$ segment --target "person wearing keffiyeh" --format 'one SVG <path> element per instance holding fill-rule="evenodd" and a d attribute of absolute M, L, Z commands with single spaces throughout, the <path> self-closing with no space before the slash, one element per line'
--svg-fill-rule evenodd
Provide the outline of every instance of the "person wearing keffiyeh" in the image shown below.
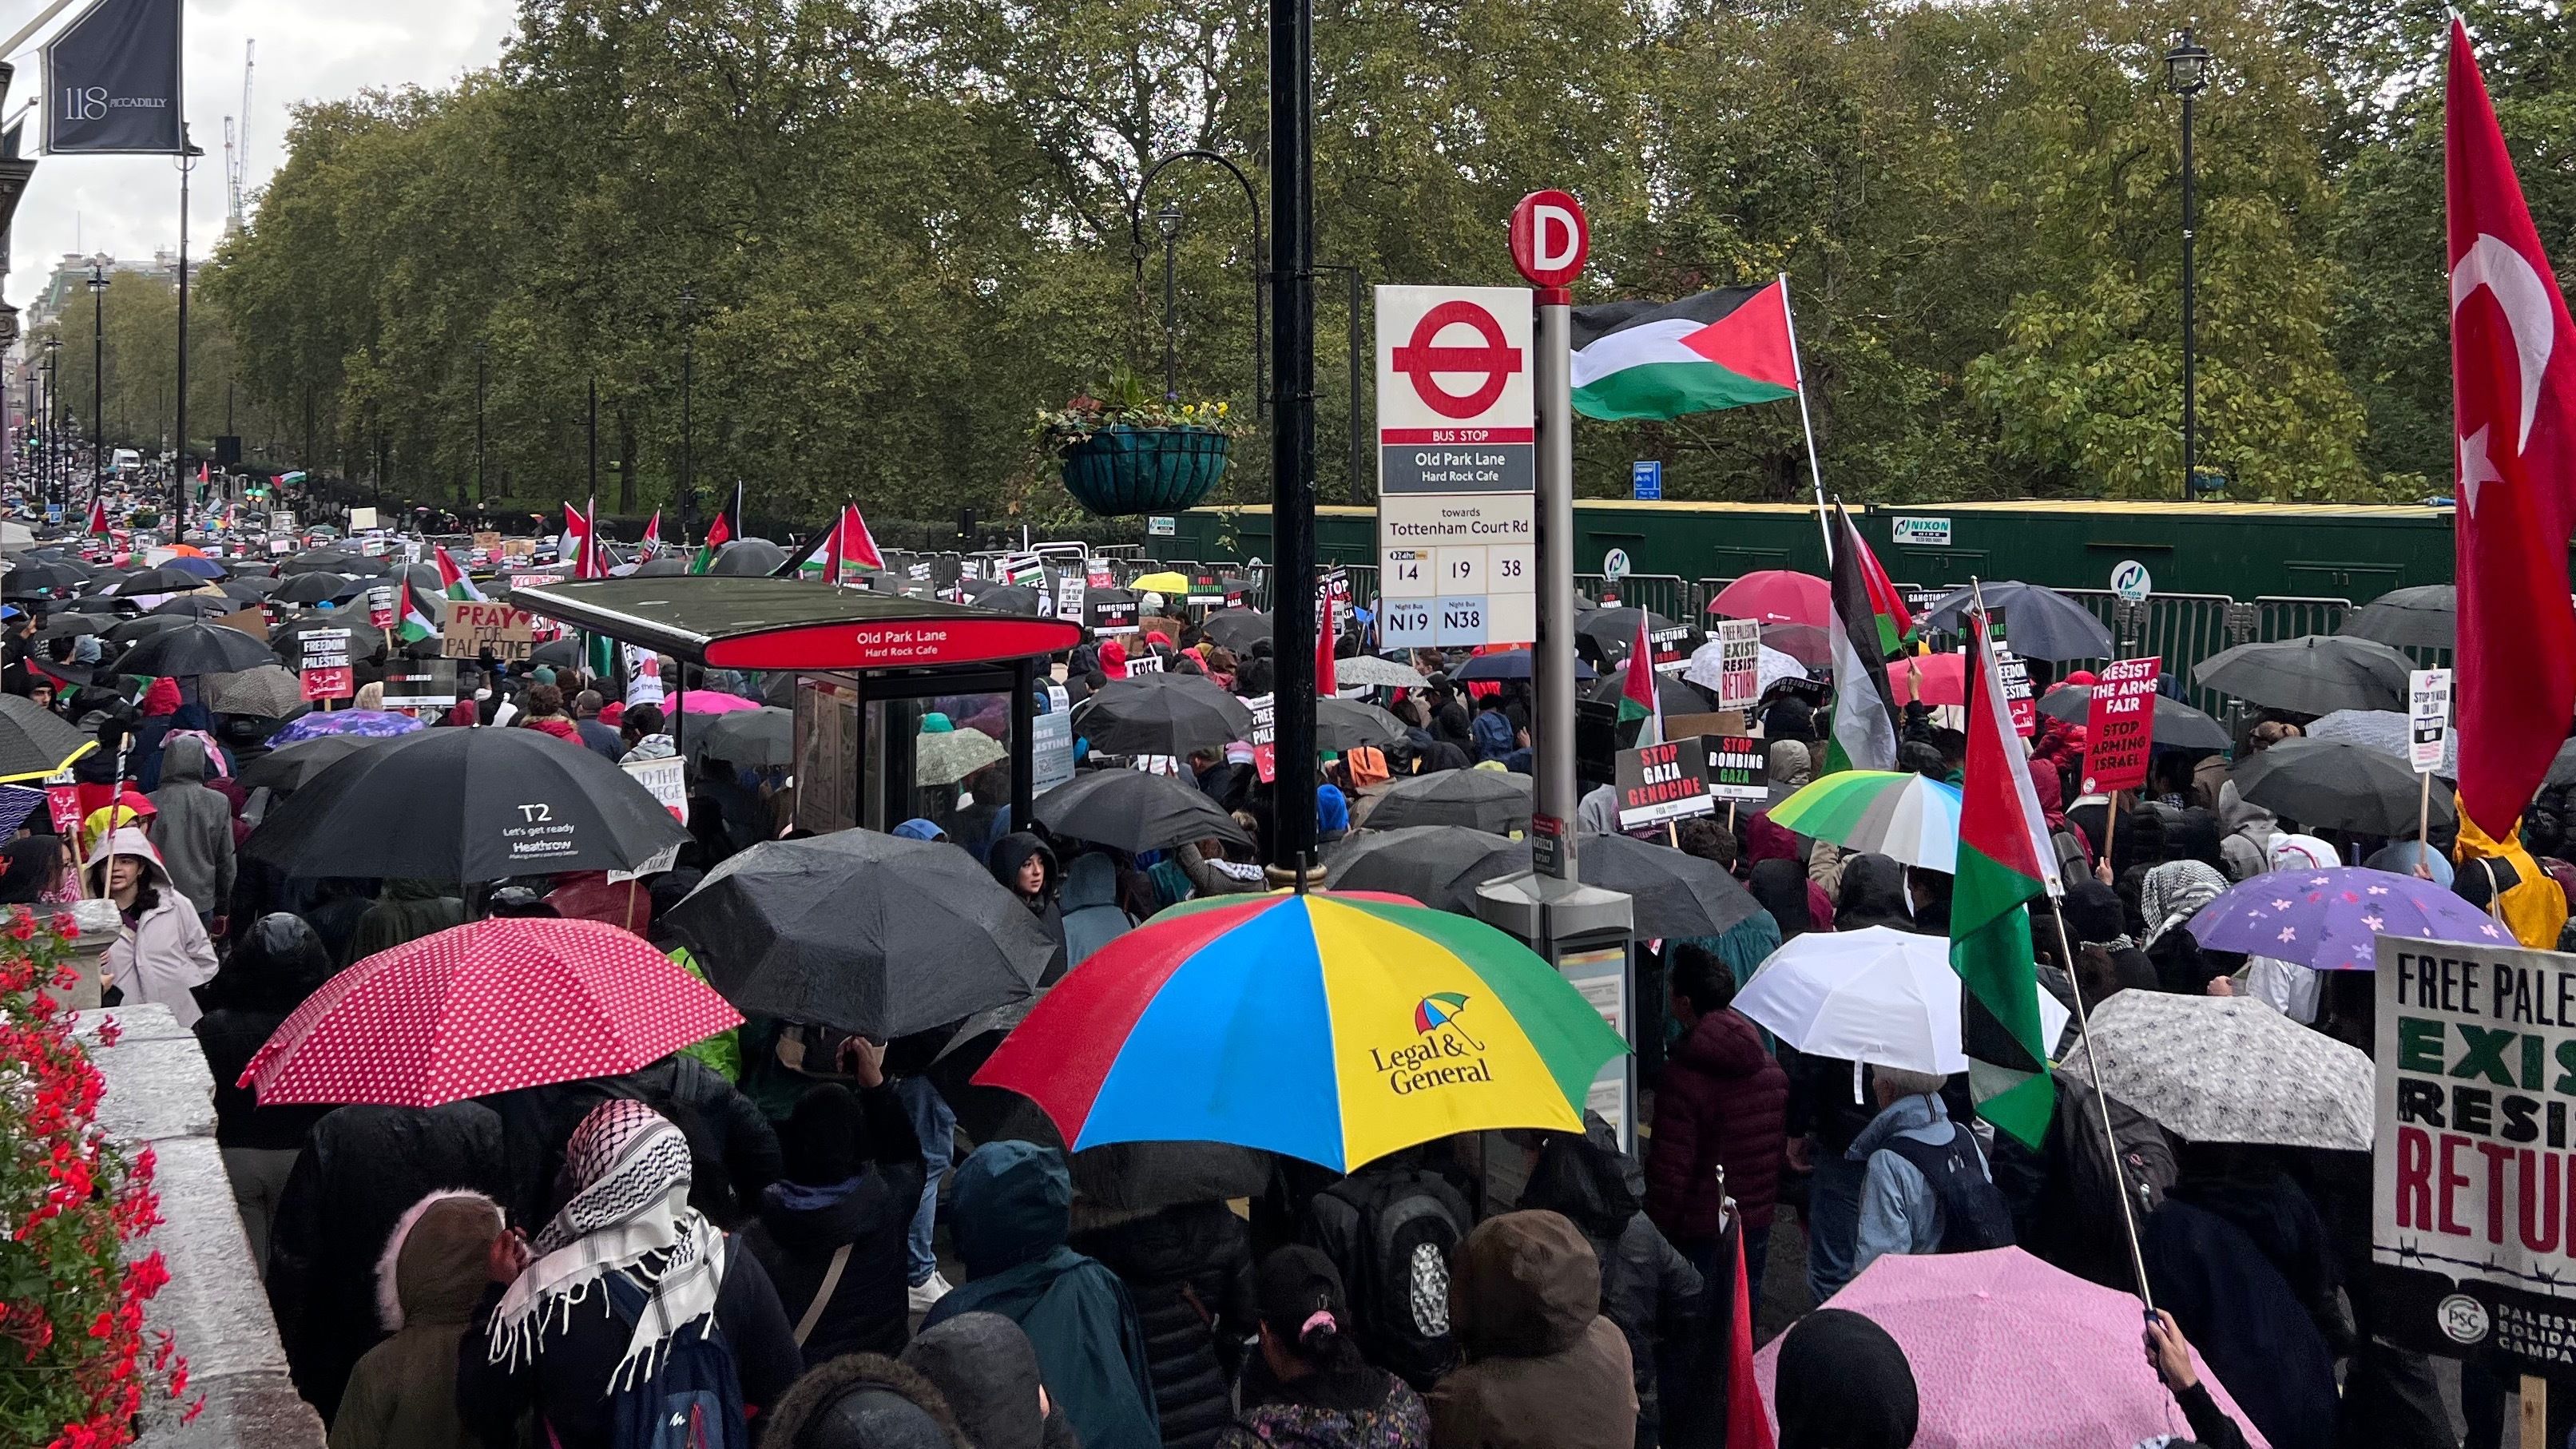
<path fill-rule="evenodd" d="M 531 1242 L 511 1234 L 492 1250 L 493 1287 L 459 1349 L 459 1398 L 471 1426 L 490 1442 L 510 1442 L 519 1415 L 533 1407 L 545 1423 L 539 1440 L 571 1449 L 607 1449 L 623 1393 L 651 1393 L 653 1377 L 683 1335 L 708 1335 L 730 1353 L 747 1414 L 775 1404 L 803 1367 L 793 1333 L 771 1282 L 755 1258 L 687 1204 L 692 1172 L 689 1146 L 680 1129 L 643 1102 L 614 1098 L 593 1109 L 573 1131 L 561 1183 L 571 1195 Z M 643 1300 L 631 1326 L 609 1301 L 611 1293 Z"/>

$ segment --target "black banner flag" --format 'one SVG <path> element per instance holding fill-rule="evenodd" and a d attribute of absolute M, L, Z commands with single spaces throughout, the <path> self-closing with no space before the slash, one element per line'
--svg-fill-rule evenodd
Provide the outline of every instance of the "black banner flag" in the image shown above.
<path fill-rule="evenodd" d="M 184 151 L 181 28 L 182 0 L 98 0 L 44 47 L 46 152 L 53 154 L 179 154 Z"/>

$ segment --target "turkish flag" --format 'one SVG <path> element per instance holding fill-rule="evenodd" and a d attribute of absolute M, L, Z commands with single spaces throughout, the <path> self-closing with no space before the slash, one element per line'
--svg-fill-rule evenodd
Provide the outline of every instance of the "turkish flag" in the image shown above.
<path fill-rule="evenodd" d="M 2571 606 L 2567 548 L 2576 522 L 2576 332 L 2533 224 L 2462 22 L 2453 18 L 2446 86 L 2448 249 L 2458 475 L 2455 552 L 2458 610 L 2456 694 L 2460 798 L 2466 814 L 2491 836 L 2503 838 L 2537 789 L 2576 715 L 2576 606 Z"/>

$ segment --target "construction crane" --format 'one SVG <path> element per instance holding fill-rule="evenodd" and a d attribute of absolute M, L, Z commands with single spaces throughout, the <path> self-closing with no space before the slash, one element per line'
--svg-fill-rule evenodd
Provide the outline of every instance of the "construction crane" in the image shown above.
<path fill-rule="evenodd" d="M 228 212 L 225 232 L 228 236 L 240 230 L 245 223 L 245 195 L 249 165 L 248 146 L 248 121 L 250 113 L 255 47 L 255 40 L 246 40 L 242 100 L 238 126 L 233 116 L 224 119 L 224 149 Z"/>

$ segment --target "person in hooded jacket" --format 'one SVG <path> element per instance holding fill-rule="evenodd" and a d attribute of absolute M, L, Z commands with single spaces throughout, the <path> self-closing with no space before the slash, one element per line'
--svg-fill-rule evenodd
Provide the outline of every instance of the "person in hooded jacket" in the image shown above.
<path fill-rule="evenodd" d="M 168 1006 L 181 1028 L 194 1028 L 202 1013 L 192 989 L 211 981 L 218 968 L 215 952 L 195 908 L 173 888 L 155 849 L 141 829 L 127 825 L 115 831 L 93 869 L 93 888 L 116 902 L 123 926 L 100 962 L 106 985 L 121 996 L 104 1004 L 155 1002 Z"/>
<path fill-rule="evenodd" d="M 1059 869 L 1054 852 L 1032 833 L 1016 830 L 995 841 L 988 856 L 989 870 L 1036 918 L 1041 928 L 1055 942 L 1055 953 L 1040 976 L 1040 986 L 1050 985 L 1063 976 L 1068 968 L 1066 934 L 1058 897 Z"/>
<path fill-rule="evenodd" d="M 1776 1368 L 1773 1403 L 1779 1424 L 1779 1449 L 1907 1449 L 1916 1437 L 1921 1409 L 1916 1379 L 1902 1349 L 1881 1325 L 1857 1312 L 1827 1307 L 1805 1316 L 1782 1337 Z"/>
<path fill-rule="evenodd" d="M 1119 870 L 1117 860 L 1102 850 L 1090 850 L 1074 857 L 1068 868 L 1060 908 L 1066 943 L 1066 969 L 1077 967 L 1094 952 L 1132 928 L 1136 922 L 1119 905 Z"/>
<path fill-rule="evenodd" d="M 1914 919 L 1908 903 L 1904 868 L 1887 855 L 1873 853 L 1845 854 L 1834 919 L 1836 930 L 1846 931 L 1881 926 L 1900 931 L 1913 931 Z"/>
<path fill-rule="evenodd" d="M 467 1188 L 498 1198 L 502 1141 L 500 1120 L 489 1108 L 468 1100 L 428 1109 L 364 1105 L 341 1106 L 326 1114 L 311 1131 L 281 1195 L 271 1236 L 266 1288 L 295 1388 L 327 1421 L 335 1419 L 348 1377 L 359 1358 L 384 1337 L 374 1291 L 376 1267 L 396 1224 L 411 1207 L 440 1189 Z"/>
<path fill-rule="evenodd" d="M 1601 1310 L 1602 1271 L 1591 1245 L 1571 1221 L 1552 1211 L 1515 1211 L 1490 1218 L 1472 1231 L 1458 1251 L 1451 1283 L 1451 1321 L 1467 1361 L 1435 1386 L 1428 1397 L 1434 1449 L 1634 1449 L 1638 1405 L 1628 1340 Z"/>
<path fill-rule="evenodd" d="M 1724 1197 L 1734 1196 L 1742 1217 L 1748 1277 L 1757 1295 L 1786 1159 L 1789 1079 L 1751 1021 L 1732 1008 L 1737 984 L 1727 965 L 1709 953 L 1687 945 L 1677 950 L 1671 1007 L 1686 1034 L 1671 1048 L 1657 1089 L 1653 1133 L 1645 1167 L 1644 1212 L 1706 1277 L 1716 1269 Z"/>
<path fill-rule="evenodd" d="M 1658 1356 L 1663 1345 L 1685 1345 L 1697 1336 L 1711 1310 L 1732 1297 L 1709 1292 L 1705 1275 L 1675 1248 L 1641 1209 L 1643 1181 L 1631 1159 L 1619 1149 L 1615 1130 L 1596 1114 L 1587 1114 L 1585 1134 L 1553 1133 L 1519 1198 L 1519 1208 L 1559 1212 L 1586 1235 L 1602 1267 L 1601 1310 L 1627 1338 L 1638 1401 L 1636 1449 L 1652 1449 L 1661 1442 L 1663 1411 L 1658 1392 Z"/>
<path fill-rule="evenodd" d="M 951 1197 L 951 1235 L 968 1277 L 930 1309 L 922 1325 L 925 1330 L 964 1313 L 994 1311 L 1022 1326 L 1035 1346 L 1050 1395 L 1062 1405 L 1085 1449 L 1151 1449 L 1160 1443 L 1159 1421 L 1143 1335 L 1129 1292 L 1114 1271 L 1068 1246 L 1072 1190 L 1064 1153 L 1024 1141 L 998 1141 L 979 1147 L 957 1171 Z"/>
<path fill-rule="evenodd" d="M 125 767 L 128 776 L 147 794 L 158 787 L 163 764 L 163 743 L 175 724 L 182 701 L 178 681 L 172 678 L 156 678 L 151 682 L 137 708 L 139 717 L 131 732 Z M 114 752 L 103 740 L 100 753 L 113 756 Z"/>
<path fill-rule="evenodd" d="M 897 1353 L 909 1337 L 908 1267 L 904 1238 L 922 1187 L 921 1148 L 905 1108 L 882 1071 L 882 1049 L 861 1045 L 851 1058 L 858 1091 L 833 1082 L 812 1088 L 800 1099 L 781 1136 L 785 1175 L 762 1190 L 758 1218 L 743 1230 L 741 1238 L 763 1265 L 797 1329 L 799 1345 L 809 1369 L 849 1352 Z"/>
<path fill-rule="evenodd" d="M 1259 1351 L 1244 1373 L 1241 1416 L 1217 1439 L 1218 1449 L 1427 1449 L 1431 1438 L 1428 1411 L 1418 1394 L 1402 1378 L 1369 1364 L 1359 1348 L 1341 1275 L 1331 1259 L 1313 1246 L 1289 1245 L 1271 1253 L 1258 1273 Z"/>
<path fill-rule="evenodd" d="M 333 974 L 333 963 L 315 931 L 298 916 L 277 912 L 255 921 L 207 989 L 213 1005 L 193 1028 L 214 1080 L 217 1143 L 251 1250 L 254 1273 L 265 1273 L 272 1223 L 282 1193 L 307 1133 L 330 1109 L 323 1105 L 288 1105 L 258 1110 L 255 1091 L 236 1084 L 252 1057 L 296 1008 Z"/>
<path fill-rule="evenodd" d="M 974 1449 L 948 1400 L 926 1376 L 896 1360 L 875 1353 L 857 1353 L 818 1366 L 796 1382 L 779 1403 L 762 1443 L 769 1449 Z"/>
<path fill-rule="evenodd" d="M 1145 1212 L 1098 1209 L 1083 1198 L 1075 1203 L 1070 1247 L 1107 1265 L 1126 1286 L 1137 1311 L 1165 1449 L 1209 1449 L 1232 1419 L 1231 1387 L 1242 1360 L 1241 1346 L 1256 1329 L 1250 1230 L 1222 1201 L 1180 1203 Z"/>
<path fill-rule="evenodd" d="M 225 796 L 205 784 L 207 751 L 198 738 L 185 736 L 172 739 L 164 749 L 161 783 L 150 795 L 156 812 L 149 830 L 176 891 L 194 905 L 202 921 L 211 922 L 226 911 L 236 879 L 232 808 Z"/>
<path fill-rule="evenodd" d="M 457 1345 L 484 1293 L 492 1244 L 505 1228 L 499 1205 L 480 1193 L 442 1189 L 414 1204 L 397 1222 L 373 1271 L 380 1326 L 392 1335 L 359 1358 L 329 1430 L 329 1449 L 461 1449 L 471 1443 L 457 1408 Z"/>
<path fill-rule="evenodd" d="M 399 878 L 385 880 L 381 894 L 359 917 L 350 940 L 348 962 L 354 962 L 465 922 L 464 901 L 440 882 Z"/>
<path fill-rule="evenodd" d="M 1044 1388 L 1035 1347 L 1019 1325 L 997 1313 L 980 1312 L 957 1315 L 919 1333 L 898 1360 L 930 1380 L 948 1400 L 971 1449 L 1074 1449 L 1075 1438 L 1068 1419 Z"/>

